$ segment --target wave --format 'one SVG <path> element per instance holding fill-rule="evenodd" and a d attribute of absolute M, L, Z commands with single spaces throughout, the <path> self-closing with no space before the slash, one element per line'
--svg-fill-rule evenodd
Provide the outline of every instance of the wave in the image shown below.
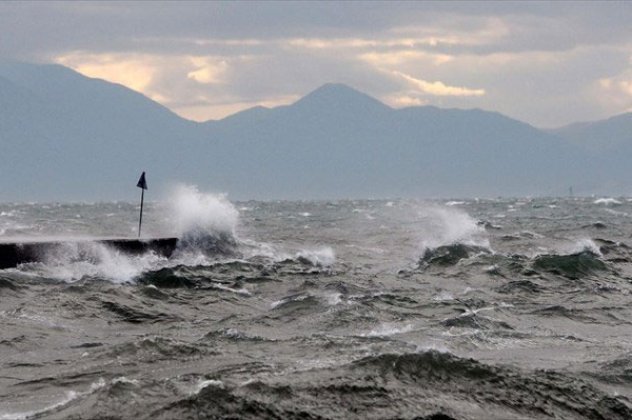
<path fill-rule="evenodd" d="M 14 412 L 4 413 L 0 412 L 0 420 L 17 420 L 37 418 L 50 415 L 57 414 L 70 405 L 74 401 L 81 398 L 86 397 L 96 392 L 100 389 L 106 386 L 105 380 L 101 379 L 89 386 L 88 390 L 80 392 L 74 391 L 67 391 L 65 397 L 60 400 L 45 407 L 35 410 L 24 412 Z"/>
<path fill-rule="evenodd" d="M 460 261 L 481 254 L 492 254 L 487 236 L 486 229 L 496 229 L 492 224 L 475 220 L 462 210 L 451 207 L 429 207 L 421 210 L 419 215 L 423 218 L 421 222 L 423 239 L 421 243 L 421 257 L 418 262 L 418 268 L 425 268 L 431 266 L 445 267 L 455 265 Z"/>
<path fill-rule="evenodd" d="M 606 223 L 599 221 L 598 221 L 582 226 L 582 229 L 588 229 L 590 228 L 600 230 L 604 230 L 608 228 L 608 226 Z"/>
<path fill-rule="evenodd" d="M 477 246 L 489 248 L 489 244 L 484 226 L 481 226 L 478 221 L 469 216 L 466 212 L 456 208 L 433 207 L 423 209 L 420 215 L 424 218 L 423 229 L 422 251 L 428 248 L 432 248 L 459 243 L 466 245 Z"/>
<path fill-rule="evenodd" d="M 624 243 L 600 238 L 595 238 L 593 241 L 596 247 L 598 247 L 599 252 L 608 262 L 622 263 L 620 262 L 626 263 L 631 261 L 632 257 L 632 249 Z"/>
<path fill-rule="evenodd" d="M 179 260 L 191 259 L 191 254 L 196 254 L 205 257 L 232 257 L 240 255 L 238 251 L 239 244 L 237 240 L 233 235 L 226 232 L 207 232 L 198 230 L 185 232 L 180 236 L 174 253 L 173 258 Z"/>
<path fill-rule="evenodd" d="M 383 354 L 375 356 L 369 356 L 352 363 L 352 369 L 374 370 L 383 375 L 393 375 L 398 378 L 409 377 L 419 380 L 423 378 L 433 379 L 440 379 L 446 375 L 474 379 L 481 379 L 493 377 L 496 373 L 496 368 L 480 363 L 473 359 L 460 358 L 448 352 L 442 352 L 435 350 L 430 350 L 417 353 L 393 354 Z"/>
<path fill-rule="evenodd" d="M 129 282 L 140 273 L 167 261 L 167 259 L 153 252 L 139 255 L 131 255 L 102 243 L 87 241 L 74 241 L 72 242 L 61 242 L 45 249 L 40 262 L 23 264 L 18 268 L 21 272 L 32 276 L 58 280 L 66 282 L 74 282 L 87 279 L 107 279 L 117 283 Z"/>
<path fill-rule="evenodd" d="M 589 373 L 589 374 L 598 378 L 603 381 L 614 384 L 625 384 L 627 385 L 632 384 L 632 354 L 627 353 L 611 361 L 603 362 L 598 364 L 596 373 Z"/>
<path fill-rule="evenodd" d="M 239 221 L 239 212 L 227 199 L 225 195 L 200 192 L 197 187 L 188 185 L 176 185 L 169 194 L 168 205 L 170 214 L 169 221 L 175 225 L 176 231 L 180 236 L 200 232 L 204 234 L 211 233 L 222 236 L 236 237 L 235 231 Z"/>
<path fill-rule="evenodd" d="M 601 272 L 608 271 L 607 265 L 601 260 L 597 254 L 589 250 L 585 250 L 580 252 L 566 255 L 549 254 L 547 255 L 540 255 L 535 258 L 532 265 L 533 269 L 540 272 L 544 272 L 574 280 L 597 274 Z"/>
<path fill-rule="evenodd" d="M 476 313 L 468 312 L 458 316 L 449 318 L 441 322 L 441 324 L 447 327 L 464 328 L 468 328 L 480 330 L 492 330 L 496 331 L 501 330 L 514 330 L 514 328 L 504 321 L 500 321 L 477 315 Z"/>
<path fill-rule="evenodd" d="M 133 307 L 118 302 L 101 299 L 100 302 L 102 307 L 117 317 L 119 321 L 131 323 L 152 323 L 168 321 L 175 321 L 180 319 L 177 316 L 167 313 L 149 309 L 141 310 L 137 306 Z"/>
<path fill-rule="evenodd" d="M 208 341 L 215 342 L 218 340 L 239 341 L 261 342 L 268 341 L 273 342 L 277 340 L 262 337 L 257 335 L 251 335 L 249 334 L 234 328 L 224 328 L 214 331 L 212 331 L 204 335 L 203 339 Z"/>
<path fill-rule="evenodd" d="M 164 266 L 144 271 L 131 280 L 135 283 L 163 289 L 176 288 L 212 288 L 242 295 L 250 295 L 250 291 L 243 287 L 243 283 L 256 283 L 278 281 L 279 276 L 292 275 L 304 275 L 331 274 L 330 267 L 322 263 L 319 257 L 308 258 L 298 253 L 293 257 L 285 255 L 275 258 L 255 255 L 247 259 L 233 258 L 222 259 L 211 261 L 195 259 L 181 263 L 177 259 Z M 146 290 L 150 294 L 157 294 L 152 290 Z"/>
<path fill-rule="evenodd" d="M 379 326 L 369 331 L 370 332 L 360 334 L 360 336 L 365 337 L 386 337 L 399 334 L 404 334 L 412 331 L 414 327 L 413 325 L 408 323 L 403 325 L 398 325 L 387 323 Z"/>
<path fill-rule="evenodd" d="M 290 295 L 272 303 L 271 305 L 271 309 L 280 311 L 289 312 L 293 312 L 298 310 L 302 310 L 309 309 L 313 307 L 321 306 L 318 297 L 308 294 L 299 293 L 299 294 Z"/>
<path fill-rule="evenodd" d="M 444 245 L 434 248 L 426 248 L 419 262 L 420 266 L 449 266 L 456 265 L 460 260 L 471 258 L 472 256 L 484 254 L 491 254 L 491 250 L 485 247 L 473 245 L 468 245 L 461 243 L 455 243 L 448 245 Z"/>
<path fill-rule="evenodd" d="M 536 283 L 529 280 L 515 280 L 507 283 L 501 286 L 496 289 L 499 293 L 507 294 L 514 293 L 540 293 L 545 289 Z"/>
<path fill-rule="evenodd" d="M 295 258 L 300 262 L 319 267 L 331 267 L 335 263 L 336 259 L 335 253 L 331 247 L 321 247 L 323 248 L 304 250 L 300 251 L 297 253 Z"/>
<path fill-rule="evenodd" d="M 8 277 L 2 276 L 0 276 L 0 294 L 4 288 L 6 290 L 16 291 L 23 288 L 24 286 L 17 284 L 15 281 Z"/>
<path fill-rule="evenodd" d="M 486 270 L 487 274 L 508 279 L 508 283 L 495 289 L 501 293 L 512 293 L 517 292 L 538 293 L 546 289 L 542 286 L 529 279 L 514 280 L 516 276 L 522 276 L 540 278 L 545 278 L 550 275 L 572 280 L 577 280 L 606 273 L 613 273 L 612 269 L 608 266 L 608 262 L 627 261 L 627 257 L 623 258 L 615 251 L 609 251 L 612 258 L 605 260 L 599 249 L 605 249 L 597 246 L 591 241 L 581 241 L 570 249 L 571 253 L 564 253 L 538 254 L 532 257 L 516 254 L 505 255 L 501 254 L 482 254 L 480 262 L 493 264 Z"/>
<path fill-rule="evenodd" d="M 417 383 L 423 389 L 416 391 L 428 397 L 441 395 L 453 401 L 452 408 L 458 410 L 459 404 L 455 401 L 468 401 L 476 404 L 486 413 L 484 418 L 527 418 L 544 416 L 554 418 L 598 418 L 623 419 L 632 417 L 632 409 L 620 398 L 611 396 L 580 379 L 552 371 L 525 371 L 515 367 L 487 365 L 472 359 L 458 357 L 450 353 L 430 350 L 418 353 L 388 354 L 367 357 L 351 363 L 350 369 L 357 371 L 359 375 L 376 373 L 383 383 L 391 383 L 389 389 L 393 389 L 392 380 L 406 384 L 410 382 Z M 461 405 L 462 416 L 469 418 L 470 413 L 464 412 L 465 408 Z"/>
<path fill-rule="evenodd" d="M 80 240 L 65 240 L 61 238 L 54 238 L 54 243 L 42 250 L 37 263 L 22 264 L 18 269 L 29 276 L 72 282 L 87 279 L 104 279 L 119 283 L 131 282 L 143 272 L 181 264 L 192 265 L 208 263 L 221 258 L 231 257 L 238 254 L 239 242 L 235 233 L 239 214 L 233 205 L 222 195 L 202 193 L 195 187 L 182 185 L 174 188 L 170 195 L 166 206 L 168 214 L 165 220 L 165 228 L 179 238 L 176 249 L 170 259 L 151 251 L 138 255 L 131 255 L 107 244 L 88 238 Z"/>
<path fill-rule="evenodd" d="M 492 222 L 485 220 L 479 220 L 477 223 L 477 225 L 482 227 L 486 229 L 484 230 L 502 230 L 502 226 L 494 224 Z"/>
<path fill-rule="evenodd" d="M 434 266 L 438 269 L 442 269 L 459 264 L 463 260 L 471 259 L 478 265 L 486 265 L 485 272 L 489 275 L 502 277 L 513 280 L 516 275 L 527 276 L 532 276 L 540 274 L 551 274 L 569 279 L 576 280 L 613 271 L 607 264 L 632 261 L 632 249 L 623 243 L 600 239 L 580 239 L 571 246 L 566 248 L 566 253 L 537 254 L 531 257 L 525 255 L 496 253 L 487 247 L 457 243 L 426 249 L 424 253 L 418 262 L 418 267 L 423 269 Z M 526 283 L 522 281 L 516 281 L 498 290 L 508 292 L 512 289 L 535 292 L 540 291 L 541 287 L 532 283 Z"/>
<path fill-rule="evenodd" d="M 209 382 L 200 387 L 197 391 L 188 397 L 168 404 L 148 414 L 150 418 L 198 418 L 202 412 L 204 418 L 249 418 L 254 419 L 259 418 L 282 419 L 304 419 L 315 418 L 309 412 L 298 408 L 295 409 L 276 404 L 268 398 L 260 400 L 236 393 L 224 386 L 219 386 L 214 382 Z"/>
<path fill-rule="evenodd" d="M 334 250 L 327 246 L 303 248 L 292 253 L 278 250 L 271 245 L 238 238 L 236 232 L 239 221 L 239 212 L 224 196 L 200 192 L 196 187 L 180 185 L 170 195 L 165 222 L 178 238 L 176 248 L 169 258 L 151 251 L 138 255 L 131 255 L 99 241 L 83 240 L 61 241 L 46 248 L 38 263 L 23 264 L 17 268 L 19 272 L 32 278 L 72 283 L 84 280 L 107 280 L 116 283 L 137 283 L 164 288 L 186 287 L 213 287 L 237 293 L 249 294 L 247 290 L 231 286 L 227 288 L 220 282 L 211 283 L 203 271 L 206 266 L 215 274 L 222 270 L 235 269 L 246 278 L 263 280 L 270 279 L 273 274 L 317 274 L 331 271 L 336 259 Z M 1 282 L 0 288 L 12 289 L 12 282 Z M 150 294 L 155 292 L 146 290 Z"/>
<path fill-rule="evenodd" d="M 496 419 L 549 418 L 627 419 L 632 417 L 632 411 L 624 397 L 613 396 L 571 373 L 488 364 L 450 353 L 430 349 L 417 352 L 372 355 L 333 365 L 313 366 L 308 369 L 288 370 L 282 377 L 276 374 L 270 375 L 269 367 L 258 363 L 237 364 L 205 375 L 188 373 L 158 380 L 148 378 L 138 379 L 119 376 L 111 380 L 100 380 L 90 392 L 96 394 L 83 402 L 81 407 L 70 407 L 66 401 L 52 410 L 34 412 L 36 416 L 54 414 L 59 417 L 69 417 L 79 409 L 93 417 L 181 418 L 270 418 L 305 419 L 328 418 L 401 418 L 403 413 L 409 418 L 432 420 L 483 418 Z M 124 352 L 123 359 L 150 361 L 149 355 L 170 358 L 173 343 L 164 343 L 148 338 L 134 346 L 141 353 Z M 240 334 L 225 330 L 225 339 L 241 339 Z M 239 372 L 238 379 L 230 377 L 230 371 Z M 219 337 L 213 334 L 207 338 L 211 340 Z M 168 349 L 166 353 L 160 353 L 165 345 Z"/>
<path fill-rule="evenodd" d="M 204 348 L 200 346 L 169 338 L 158 336 L 148 336 L 131 341 L 111 346 L 106 350 L 100 351 L 97 357 L 110 360 L 113 358 L 123 360 L 128 358 L 140 361 L 154 362 L 156 360 L 164 360 L 177 359 L 182 360 L 186 358 L 194 358 L 199 356 L 205 352 Z"/>
<path fill-rule="evenodd" d="M 614 198 L 599 198 L 601 199 L 597 199 L 592 203 L 596 204 L 613 205 L 619 205 L 623 204 L 618 200 Z"/>
<path fill-rule="evenodd" d="M 221 234 L 211 232 L 204 234 L 198 231 L 193 233 L 185 233 L 179 242 L 173 255 L 169 258 L 152 251 L 137 255 L 132 255 L 101 242 L 88 240 L 80 241 L 59 242 L 48 247 L 43 251 L 39 262 L 23 264 L 18 267 L 19 272 L 30 276 L 57 280 L 72 283 L 80 280 L 103 279 L 118 283 L 127 283 L 132 282 L 144 272 L 180 265 L 191 265 L 208 264 L 219 259 L 234 256 L 238 245 L 235 238 Z"/>
<path fill-rule="evenodd" d="M 525 239 L 540 239 L 544 238 L 544 236 L 540 234 L 534 232 L 528 231 L 521 231 L 511 234 L 509 234 L 501 236 L 500 239 L 503 241 L 515 241 Z"/>

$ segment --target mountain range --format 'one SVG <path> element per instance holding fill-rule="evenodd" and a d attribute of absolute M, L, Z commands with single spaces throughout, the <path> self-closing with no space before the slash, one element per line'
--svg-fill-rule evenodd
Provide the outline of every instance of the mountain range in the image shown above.
<path fill-rule="evenodd" d="M 86 77 L 64 66 L 0 62 L 0 201 L 44 201 L 136 199 L 135 182 L 141 171 L 147 171 L 150 190 L 163 190 L 169 183 L 180 182 L 199 185 L 200 189 L 228 193 L 232 199 L 318 199 L 331 198 L 524 196 L 529 195 L 566 195 L 571 185 L 577 194 L 629 194 L 628 180 L 632 179 L 628 158 L 632 155 L 632 114 L 624 114 L 601 121 L 574 124 L 554 130 L 542 130 L 495 112 L 479 110 L 441 109 L 429 105 L 396 109 L 343 84 L 326 84 L 292 104 L 273 108 L 255 107 L 219 120 L 200 123 L 186 120 L 148 98 L 121 85 Z"/>

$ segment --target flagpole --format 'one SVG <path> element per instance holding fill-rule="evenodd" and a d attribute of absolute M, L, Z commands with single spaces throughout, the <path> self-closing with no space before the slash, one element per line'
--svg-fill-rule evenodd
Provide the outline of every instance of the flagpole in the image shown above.
<path fill-rule="evenodd" d="M 141 235 L 142 219 L 143 212 L 144 196 L 144 192 L 147 188 L 147 184 L 145 174 L 145 172 L 142 172 L 142 173 L 139 180 L 137 184 L 137 187 L 141 188 L 142 192 L 141 193 L 141 198 L 140 215 L 139 220 L 138 235 L 139 239 Z"/>
<path fill-rule="evenodd" d="M 141 199 L 140 214 L 139 221 L 138 236 L 140 239 L 141 233 L 142 218 L 143 212 L 144 194 L 144 190 L 145 189 L 141 188 Z"/>

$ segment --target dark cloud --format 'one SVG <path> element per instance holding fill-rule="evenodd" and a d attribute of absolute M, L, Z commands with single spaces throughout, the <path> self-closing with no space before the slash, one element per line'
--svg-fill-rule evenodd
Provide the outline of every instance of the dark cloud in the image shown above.
<path fill-rule="evenodd" d="M 629 21 L 632 16 L 632 2 L 355 2 L 5 2 L 0 4 L 0 27 L 2 31 L 1 54 L 7 56 L 35 56 L 72 49 L 113 50 L 118 51 L 133 48 L 147 39 L 269 39 L 293 37 L 378 37 L 396 27 L 429 27 L 466 32 L 476 30 L 481 21 L 492 18 L 505 19 L 515 29 L 508 37 L 492 47 L 510 50 L 567 48 L 578 43 L 607 43 L 621 41 L 622 37 L 630 39 Z"/>

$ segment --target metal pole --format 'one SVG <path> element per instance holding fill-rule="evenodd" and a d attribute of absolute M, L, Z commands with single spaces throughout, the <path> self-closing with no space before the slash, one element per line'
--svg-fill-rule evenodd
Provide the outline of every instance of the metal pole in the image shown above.
<path fill-rule="evenodd" d="M 140 216 L 139 221 L 138 236 L 140 239 L 141 233 L 142 218 L 143 212 L 144 194 L 144 190 L 145 189 L 141 188 L 141 197 Z"/>

